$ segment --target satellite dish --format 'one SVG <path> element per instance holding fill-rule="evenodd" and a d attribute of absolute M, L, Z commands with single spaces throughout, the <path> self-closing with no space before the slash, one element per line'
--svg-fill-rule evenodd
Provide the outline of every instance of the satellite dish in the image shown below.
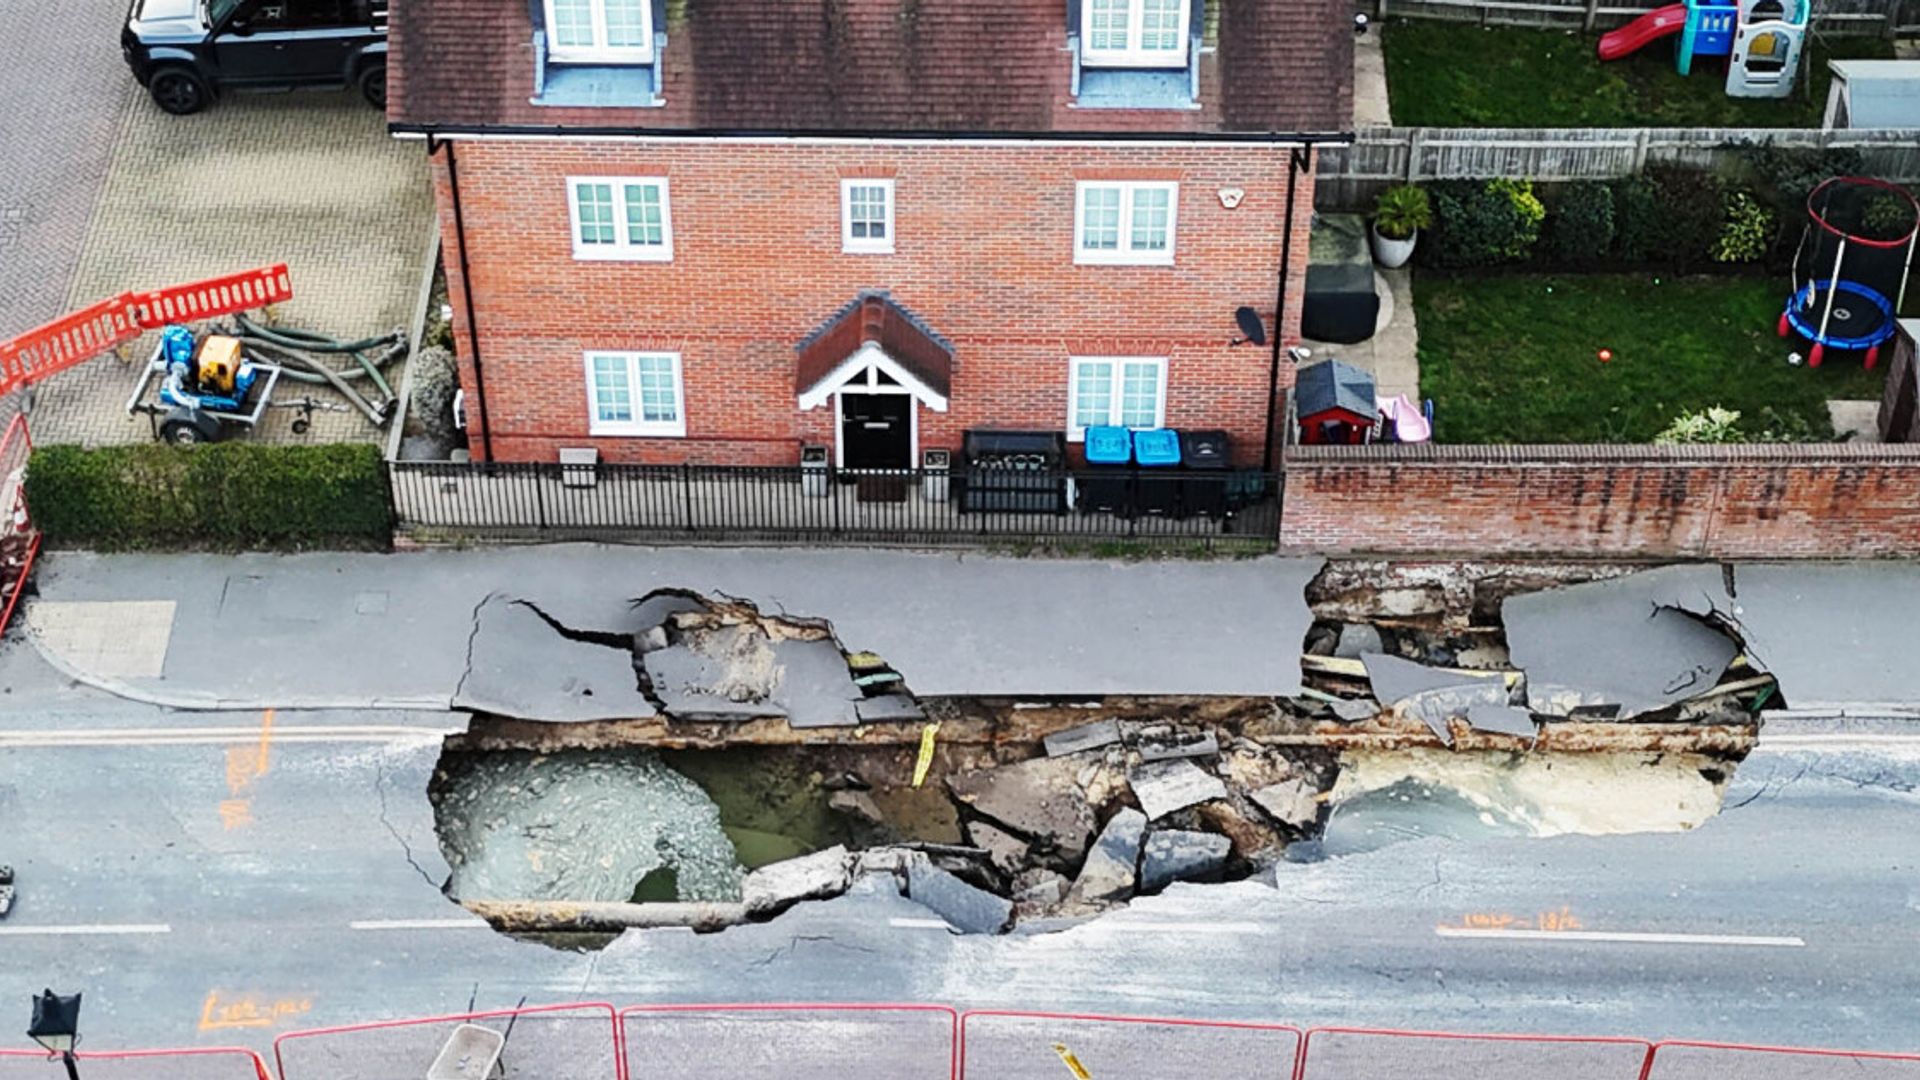
<path fill-rule="evenodd" d="M 1264 324 L 1258 312 L 1250 306 L 1242 306 L 1235 311 L 1235 318 L 1242 336 L 1233 343 L 1238 344 L 1246 341 L 1256 345 L 1266 345 L 1267 339 Z"/>

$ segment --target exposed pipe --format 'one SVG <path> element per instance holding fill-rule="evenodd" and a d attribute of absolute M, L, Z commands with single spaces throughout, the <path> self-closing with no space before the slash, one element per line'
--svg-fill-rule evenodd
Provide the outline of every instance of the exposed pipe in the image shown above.
<path fill-rule="evenodd" d="M 475 377 L 476 414 L 480 424 L 483 457 L 490 463 L 494 460 L 491 445 L 491 427 L 485 391 L 484 372 L 475 311 L 467 246 L 464 233 L 463 205 L 461 201 L 454 142 L 446 140 L 438 140 L 429 133 L 428 152 L 430 157 L 438 143 L 444 142 L 455 229 L 455 235 L 470 350 Z"/>
<path fill-rule="evenodd" d="M 1292 252 L 1298 176 L 1302 168 L 1312 168 L 1312 145 L 1288 150 L 1288 176 L 1283 239 L 1276 297 L 1276 316 L 1271 342 L 1271 355 L 1266 412 L 1262 471 L 1271 474 L 1274 469 L 1274 438 L 1275 402 L 1278 390 L 1278 377 L 1283 349 L 1284 330 Z"/>
<path fill-rule="evenodd" d="M 668 902 L 646 903 L 554 901 L 544 900 L 465 900 L 461 905 L 501 930 L 515 932 L 619 932 L 626 929 L 687 928 L 700 932 L 716 931 L 748 921 L 746 905 L 739 903 L 701 902 Z"/>

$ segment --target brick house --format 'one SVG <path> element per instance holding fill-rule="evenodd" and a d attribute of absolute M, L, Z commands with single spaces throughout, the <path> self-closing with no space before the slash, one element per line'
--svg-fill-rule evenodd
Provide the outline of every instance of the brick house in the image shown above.
<path fill-rule="evenodd" d="M 846 467 L 915 467 L 926 449 L 957 449 L 968 428 L 1063 430 L 1076 442 L 1090 424 L 1227 430 L 1243 464 L 1270 460 L 1275 398 L 1291 380 L 1281 347 L 1296 338 L 1313 198 L 1313 145 L 1342 139 L 1351 115 L 1351 24 L 1347 0 L 439 0 L 394 5 L 388 120 L 396 136 L 424 138 L 436 189 L 473 456 L 551 462 L 562 448 L 593 447 L 604 461 L 794 465 L 804 444 L 826 445 Z M 1235 342 L 1240 307 L 1259 313 L 1268 343 Z"/>

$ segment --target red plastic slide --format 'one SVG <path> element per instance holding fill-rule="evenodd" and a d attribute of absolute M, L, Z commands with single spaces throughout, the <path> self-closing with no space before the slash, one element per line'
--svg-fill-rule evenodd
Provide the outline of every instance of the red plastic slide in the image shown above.
<path fill-rule="evenodd" d="M 1670 5 L 1656 9 L 1615 30 L 1603 35 L 1599 41 L 1597 53 L 1600 61 L 1611 61 L 1636 52 L 1656 40 L 1680 32 L 1684 27 L 1687 15 L 1687 6 L 1683 3 Z"/>

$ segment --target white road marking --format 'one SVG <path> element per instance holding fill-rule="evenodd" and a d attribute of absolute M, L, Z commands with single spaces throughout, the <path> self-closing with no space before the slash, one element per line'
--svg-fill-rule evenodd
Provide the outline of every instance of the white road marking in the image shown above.
<path fill-rule="evenodd" d="M 1722 935 L 1646 932 L 1565 931 L 1437 926 L 1434 931 L 1440 937 L 1509 939 L 1522 940 L 1605 942 L 1652 944 L 1751 946 L 1766 947 L 1805 947 L 1805 941 L 1797 936 Z"/>
<path fill-rule="evenodd" d="M 477 918 L 424 918 L 420 919 L 363 920 L 349 922 L 349 928 L 358 931 L 458 929 L 491 929 L 490 923 Z"/>
<path fill-rule="evenodd" d="M 1120 919 L 1107 924 L 1107 929 L 1116 932 L 1140 932 L 1230 935 L 1256 935 L 1265 933 L 1266 929 L 1259 924 L 1248 922 L 1190 922 L 1154 921 L 1143 919 Z"/>
<path fill-rule="evenodd" d="M 226 745 L 237 742 L 256 742 L 260 736 L 260 726 L 246 727 L 222 727 L 151 729 L 104 729 L 88 731 L 37 730 L 0 732 L 0 748 L 20 748 Z M 277 728 L 274 733 L 274 743 L 355 743 L 437 739 L 458 733 L 459 729 L 389 725 L 343 726 L 310 725 Z"/>
<path fill-rule="evenodd" d="M 27 936 L 44 935 L 67 936 L 169 934 L 172 928 L 167 924 L 95 924 L 91 925 L 18 925 L 0 926 L 0 936 Z"/>
<path fill-rule="evenodd" d="M 894 917 L 889 919 L 889 926 L 896 928 L 952 930 L 951 925 L 942 919 L 934 918 L 912 918 Z"/>
<path fill-rule="evenodd" d="M 1756 749 L 1763 750 L 1781 748 L 1811 748 L 1841 751 L 1866 748 L 1872 746 L 1920 744 L 1920 735 L 1887 733 L 1853 733 L 1841 735 L 1795 734 L 1767 735 L 1763 732 L 1756 744 Z"/>

